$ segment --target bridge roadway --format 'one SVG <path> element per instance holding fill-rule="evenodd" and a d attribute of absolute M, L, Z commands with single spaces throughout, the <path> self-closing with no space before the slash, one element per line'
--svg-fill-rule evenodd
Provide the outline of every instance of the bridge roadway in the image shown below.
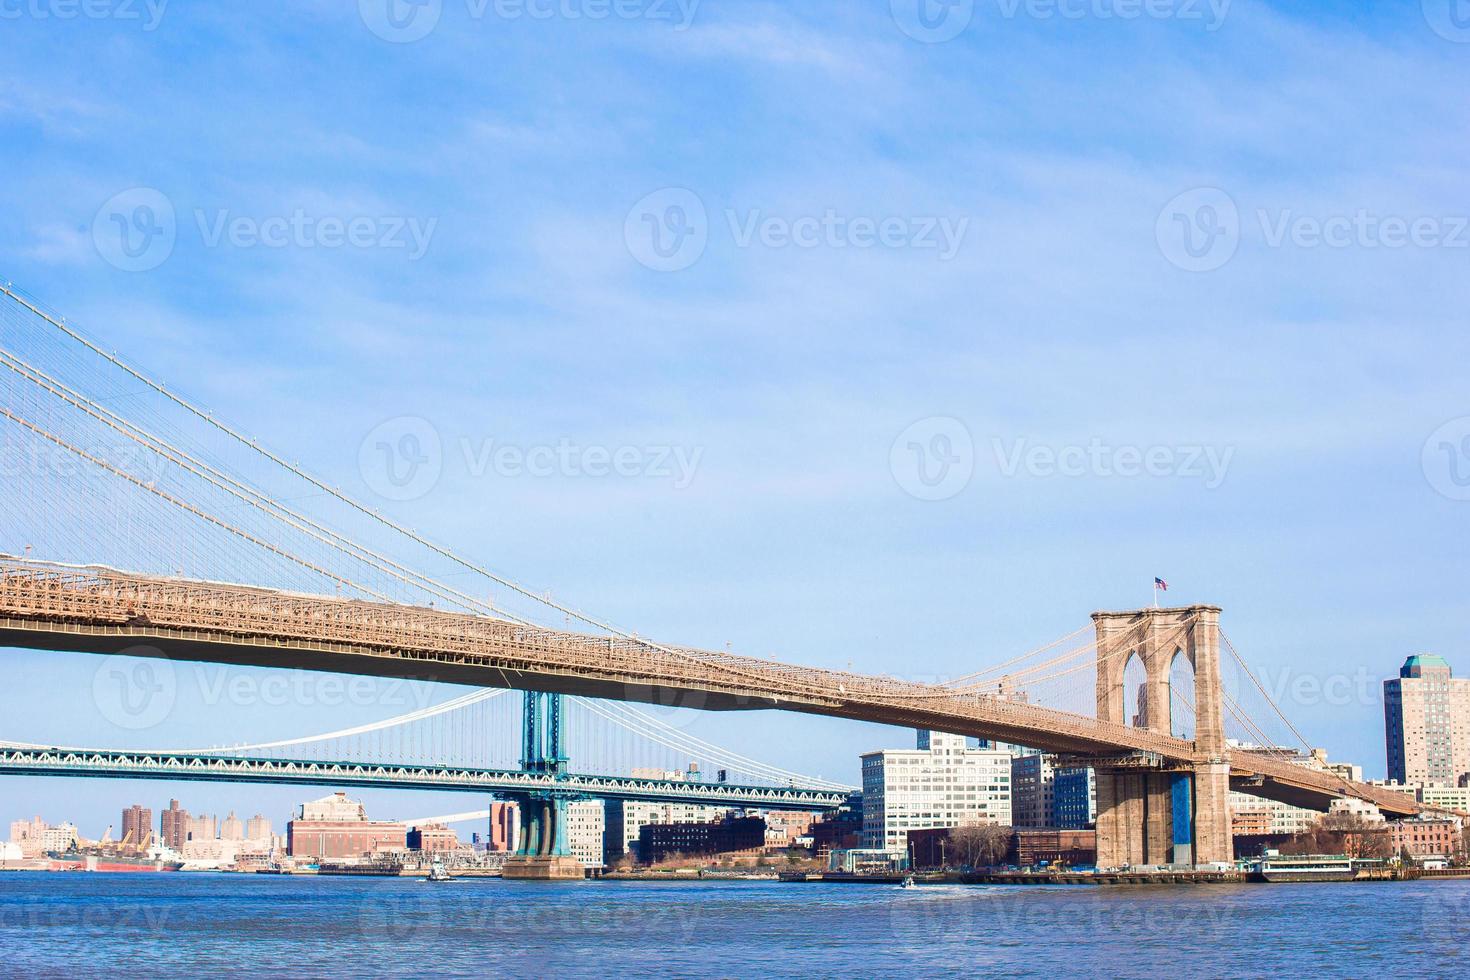
<path fill-rule="evenodd" d="M 20 746 L 0 744 L 0 775 L 60 776 L 365 787 L 470 792 L 486 794 L 557 792 L 603 798 L 821 812 L 846 803 L 849 793 L 793 787 L 770 787 L 594 775 L 533 773 L 518 771 L 386 763 L 330 762 L 125 750 Z"/>
<path fill-rule="evenodd" d="M 407 606 L 289 593 L 237 585 L 143 576 L 94 567 L 83 568 L 9 559 L 0 562 L 0 646 L 313 670 L 571 694 L 715 710 L 777 709 L 977 736 L 1071 755 L 1145 758 L 1160 768 L 1224 761 L 1200 758 L 1192 741 L 1067 712 L 947 687 L 802 666 L 651 642 L 527 626 L 493 618 Z M 1232 778 L 1251 782 L 1251 793 L 1324 809 L 1332 798 L 1348 795 L 1371 801 L 1393 816 L 1418 812 L 1418 805 L 1403 795 L 1255 753 L 1234 753 Z"/>

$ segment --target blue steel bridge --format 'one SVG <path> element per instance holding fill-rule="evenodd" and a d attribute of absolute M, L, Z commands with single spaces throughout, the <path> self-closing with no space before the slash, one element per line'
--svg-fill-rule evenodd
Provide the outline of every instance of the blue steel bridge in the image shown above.
<path fill-rule="evenodd" d="M 577 799 L 599 799 L 691 804 L 765 810 L 828 811 L 849 802 L 854 788 L 769 766 L 700 739 L 638 708 L 555 694 L 526 692 L 518 699 L 494 689 L 463 695 L 430 707 L 348 729 L 264 743 L 196 749 L 108 749 L 0 742 L 0 775 L 214 782 L 463 792 L 517 802 L 523 858 L 561 858 L 570 854 L 566 832 L 566 806 Z M 602 774 L 575 770 L 571 764 L 573 731 L 595 765 L 632 774 Z M 512 727 L 521 730 L 517 766 L 472 763 L 504 760 L 513 744 Z M 431 763 L 408 760 L 421 758 L 456 761 Z"/>
<path fill-rule="evenodd" d="M 115 750 L 13 747 L 0 747 L 0 775 L 119 778 L 449 791 L 489 794 L 512 799 L 530 794 L 555 794 L 573 797 L 712 805 L 758 809 L 824 811 L 839 807 L 850 797 L 850 792 L 797 787 L 744 785 L 684 779 L 664 779 L 567 773 L 561 774 L 394 763 L 340 762 L 152 752 L 145 750 Z"/>

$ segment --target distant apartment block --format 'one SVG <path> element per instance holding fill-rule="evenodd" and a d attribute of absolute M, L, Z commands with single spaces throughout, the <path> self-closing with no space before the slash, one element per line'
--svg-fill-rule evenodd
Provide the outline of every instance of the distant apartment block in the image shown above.
<path fill-rule="evenodd" d="M 920 730 L 915 750 L 883 750 L 862 755 L 864 842 L 868 849 L 903 850 L 910 830 L 980 824 L 1012 824 L 1011 752 L 968 748 L 965 737 Z"/>

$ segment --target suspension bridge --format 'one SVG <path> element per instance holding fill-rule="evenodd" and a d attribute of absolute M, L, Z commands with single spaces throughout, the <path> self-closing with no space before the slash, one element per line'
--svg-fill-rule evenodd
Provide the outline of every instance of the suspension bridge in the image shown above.
<path fill-rule="evenodd" d="M 842 805 L 856 789 L 759 762 L 706 741 L 628 705 L 533 694 L 512 700 L 504 690 L 483 690 L 380 721 L 326 733 L 260 743 L 186 748 L 102 749 L 0 741 L 0 774 L 150 779 L 456 791 L 514 799 L 554 792 L 576 797 L 763 809 L 826 811 Z M 535 734 L 516 759 L 513 751 L 515 728 L 534 729 L 540 722 L 548 731 L 549 744 L 538 748 Z"/>
<path fill-rule="evenodd" d="M 1341 796 L 1370 801 L 1392 816 L 1419 809 L 1407 796 L 1349 780 L 1273 746 L 1305 741 L 1255 678 L 1220 628 L 1220 609 L 1208 606 L 1099 613 L 1073 633 L 974 674 L 935 684 L 819 668 L 652 640 L 576 608 L 431 540 L 361 502 L 189 400 L 8 286 L 0 298 L 0 430 L 12 473 L 0 496 L 0 646 L 347 673 L 524 691 L 520 761 L 515 768 L 448 767 L 438 778 L 473 783 L 484 792 L 499 778 L 544 781 L 505 790 L 527 801 L 527 839 L 544 842 L 536 858 L 559 856 L 560 811 L 575 796 L 636 791 L 612 780 L 590 790 L 570 771 L 562 733 L 565 697 L 612 712 L 618 702 L 676 704 L 716 711 L 782 710 L 949 732 L 1032 746 L 1097 770 L 1099 864 L 1206 863 L 1231 859 L 1228 792 L 1232 787 L 1320 810 Z M 136 754 L 12 744 L 13 764 L 97 776 L 125 766 L 231 771 L 310 762 L 207 753 Z M 840 793 L 838 787 L 787 782 L 791 792 Z M 675 790 L 643 785 L 644 799 Z"/>

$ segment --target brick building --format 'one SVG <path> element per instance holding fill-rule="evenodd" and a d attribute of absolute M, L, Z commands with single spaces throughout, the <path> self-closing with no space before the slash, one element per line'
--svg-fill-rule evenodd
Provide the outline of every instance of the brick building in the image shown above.
<path fill-rule="evenodd" d="M 120 842 L 141 849 L 148 849 L 153 844 L 152 811 L 138 804 L 134 804 L 122 812 Z"/>
<path fill-rule="evenodd" d="M 455 831 L 442 824 L 428 824 L 408 830 L 406 836 L 407 849 L 432 853 L 454 851 L 460 849 L 460 843 Z"/>
<path fill-rule="evenodd" d="M 1452 858 L 1463 852 L 1463 839 L 1460 821 L 1453 819 L 1428 819 L 1411 818 L 1387 823 L 1395 854 L 1402 853 L 1405 849 L 1413 858 L 1435 857 Z"/>
<path fill-rule="evenodd" d="M 1083 866 L 1095 864 L 1097 851 L 1096 831 L 1052 828 L 1038 829 L 1018 829 L 1013 833 L 1010 856 L 1011 863 L 1021 867 L 1034 867 L 1044 862 L 1050 865 Z"/>
<path fill-rule="evenodd" d="M 807 837 L 818 818 L 816 814 L 797 811 L 767 811 L 764 815 L 767 827 L 766 846 L 779 848 L 792 846 L 798 838 Z"/>
<path fill-rule="evenodd" d="M 345 793 L 339 792 L 328 797 L 302 804 L 299 817 L 287 823 L 287 853 L 295 858 L 328 859 L 357 858 L 386 851 L 407 849 L 407 827 L 402 822 L 377 822 L 368 820 L 363 805 L 359 802 L 348 799 Z"/>
<path fill-rule="evenodd" d="M 189 812 L 180 808 L 179 801 L 170 799 L 169 807 L 160 813 L 160 840 L 163 845 L 176 851 L 181 851 L 189 839 L 191 820 Z"/>

